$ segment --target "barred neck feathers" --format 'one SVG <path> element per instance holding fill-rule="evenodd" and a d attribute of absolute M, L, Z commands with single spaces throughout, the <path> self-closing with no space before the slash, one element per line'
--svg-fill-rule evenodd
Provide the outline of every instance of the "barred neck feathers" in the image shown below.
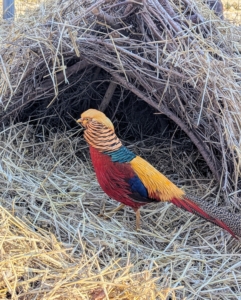
<path fill-rule="evenodd" d="M 113 130 L 98 122 L 94 120 L 92 122 L 88 123 L 88 124 L 84 133 L 84 137 L 89 145 L 90 145 L 98 150 L 102 152 L 110 152 L 115 151 L 121 148 L 122 147 L 122 143 L 121 142 Z"/>

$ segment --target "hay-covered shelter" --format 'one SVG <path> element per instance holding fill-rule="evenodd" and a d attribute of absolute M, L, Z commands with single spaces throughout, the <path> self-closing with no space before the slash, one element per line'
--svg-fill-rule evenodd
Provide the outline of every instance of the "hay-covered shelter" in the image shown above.
<path fill-rule="evenodd" d="M 0 117 L 1 121 L 0 142 L 1 219 L 0 298 L 5 299 L 192 299 L 240 299 L 241 274 L 240 243 L 217 227 L 166 203 L 145 206 L 142 210 L 142 230 L 136 233 L 133 212 L 128 208 L 115 214 L 110 220 L 106 217 L 118 204 L 103 193 L 96 180 L 89 157 L 88 148 L 82 136 L 83 130 L 74 122 L 83 111 L 91 107 L 104 111 L 113 121 L 118 135 L 128 147 L 145 158 L 174 182 L 192 194 L 226 207 L 229 211 L 240 213 L 241 119 L 241 29 L 224 20 L 220 11 L 212 11 L 206 2 L 199 0 L 100 0 L 94 1 L 74 0 L 56 0 L 44 2 L 12 21 L 0 21 Z"/>

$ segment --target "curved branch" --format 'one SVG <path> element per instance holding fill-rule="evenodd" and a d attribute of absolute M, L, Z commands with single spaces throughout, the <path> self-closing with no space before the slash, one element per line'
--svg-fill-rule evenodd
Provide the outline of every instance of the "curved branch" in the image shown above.
<path fill-rule="evenodd" d="M 59 85 L 66 80 L 72 75 L 87 67 L 88 65 L 87 61 L 83 60 L 82 60 L 67 68 L 65 68 L 67 69 L 56 74 L 55 83 L 57 85 Z M 52 87 L 53 85 L 53 81 L 52 79 L 48 79 L 48 80 L 43 81 L 39 89 L 46 90 Z"/>
<path fill-rule="evenodd" d="M 192 132 L 186 124 L 182 122 L 182 120 L 167 108 L 162 105 L 159 105 L 153 101 L 153 100 L 146 96 L 132 84 L 127 82 L 123 77 L 119 75 L 114 72 L 110 72 L 110 70 L 107 71 L 113 74 L 112 75 L 120 84 L 126 88 L 131 91 L 154 108 L 158 110 L 160 112 L 164 114 L 172 120 L 188 135 L 191 140 L 195 145 L 204 159 L 218 182 L 220 182 L 221 178 L 220 173 L 215 163 L 209 153 L 209 149 L 207 149 L 202 141 L 200 141 L 198 137 Z"/>

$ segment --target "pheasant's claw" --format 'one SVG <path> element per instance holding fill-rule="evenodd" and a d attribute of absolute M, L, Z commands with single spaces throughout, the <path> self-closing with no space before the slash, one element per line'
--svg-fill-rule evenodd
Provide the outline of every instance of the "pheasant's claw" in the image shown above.
<path fill-rule="evenodd" d="M 112 218 L 113 215 L 120 210 L 126 206 L 123 204 L 122 204 L 120 205 L 119 206 L 108 213 L 107 214 L 101 213 L 97 216 L 102 217 L 105 219 L 109 219 Z"/>
<path fill-rule="evenodd" d="M 108 214 L 101 213 L 97 215 L 99 216 L 97 217 L 103 218 L 105 220 L 109 219 L 113 216 L 106 215 Z"/>

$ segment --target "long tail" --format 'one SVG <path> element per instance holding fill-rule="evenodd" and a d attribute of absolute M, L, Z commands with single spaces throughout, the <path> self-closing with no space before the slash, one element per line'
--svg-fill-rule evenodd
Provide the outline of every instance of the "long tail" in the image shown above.
<path fill-rule="evenodd" d="M 227 212 L 227 209 L 213 205 L 205 201 L 192 196 L 187 196 L 183 199 L 179 199 L 173 198 L 171 201 L 174 205 L 199 216 L 216 225 L 224 229 L 230 233 L 234 238 L 241 237 L 241 216 L 237 214 Z"/>

